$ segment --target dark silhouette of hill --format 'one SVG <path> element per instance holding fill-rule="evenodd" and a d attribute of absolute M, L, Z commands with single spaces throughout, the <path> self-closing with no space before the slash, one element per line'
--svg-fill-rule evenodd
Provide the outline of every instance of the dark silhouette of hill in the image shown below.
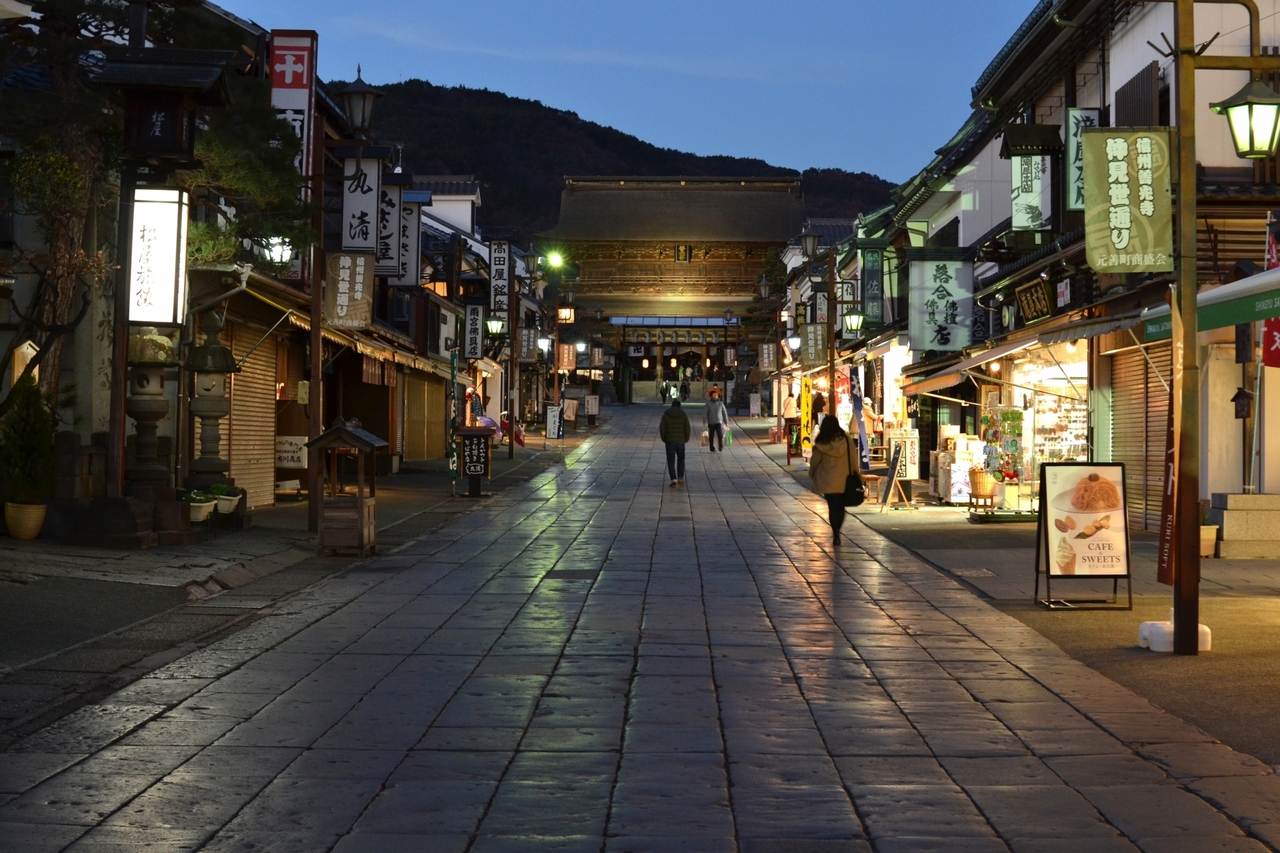
<path fill-rule="evenodd" d="M 808 215 L 815 217 L 849 217 L 887 205 L 892 184 L 872 174 L 834 169 L 811 169 L 801 172 L 771 165 L 759 159 L 696 155 L 652 145 L 637 138 L 540 103 L 487 90 L 437 86 L 417 79 L 380 87 L 385 94 L 374 112 L 374 134 L 380 143 L 402 144 L 405 169 L 421 175 L 472 174 L 482 183 L 482 204 L 478 219 L 488 235 L 523 239 L 555 225 L 565 175 L 710 176 L 766 177 L 801 176 Z M 329 90 L 335 94 L 347 84 L 331 80 Z"/>

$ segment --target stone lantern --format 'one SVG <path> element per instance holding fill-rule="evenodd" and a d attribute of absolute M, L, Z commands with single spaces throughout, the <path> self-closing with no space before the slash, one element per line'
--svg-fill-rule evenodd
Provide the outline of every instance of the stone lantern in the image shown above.
<path fill-rule="evenodd" d="M 228 395 L 227 376 L 240 370 L 230 349 L 217 342 L 224 323 L 223 318 L 215 311 L 209 310 L 202 315 L 202 328 L 205 334 L 205 343 L 193 348 L 183 369 L 195 374 L 195 393 L 189 404 L 190 412 L 201 420 L 200 438 L 200 456 L 191 462 L 186 484 L 188 489 L 204 489 L 218 483 L 233 484 L 227 475 L 231 464 L 219 456 L 220 434 L 219 421 L 230 413 L 231 403 Z"/>
<path fill-rule="evenodd" d="M 157 423 L 169 413 L 169 402 L 165 393 L 165 371 L 167 366 L 176 364 L 174 341 L 154 327 L 139 327 L 129 337 L 129 360 L 132 366 L 126 412 L 136 423 L 134 462 L 125 469 L 130 493 L 148 499 L 159 499 L 156 490 L 169 488 L 169 471 L 160 461 L 158 453 Z"/>

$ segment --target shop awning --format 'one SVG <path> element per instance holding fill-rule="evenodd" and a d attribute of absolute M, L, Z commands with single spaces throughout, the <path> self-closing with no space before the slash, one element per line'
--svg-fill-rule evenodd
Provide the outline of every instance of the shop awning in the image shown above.
<path fill-rule="evenodd" d="M 1276 268 L 1197 294 L 1197 317 L 1199 330 L 1204 331 L 1268 319 L 1280 316 L 1280 268 Z M 1143 342 L 1170 339 L 1172 331 L 1171 308 L 1166 303 L 1142 311 L 1141 318 L 1144 322 Z"/>
<path fill-rule="evenodd" d="M 903 386 L 902 393 L 908 397 L 952 387 L 963 381 L 965 372 L 988 362 L 1019 351 L 1036 343 L 1036 338 L 1024 338 L 1019 340 L 1003 343 L 924 378 Z"/>
<path fill-rule="evenodd" d="M 1087 339 L 1118 331 L 1124 331 L 1135 327 L 1142 318 L 1141 312 L 1135 311 L 1071 324 L 1043 332 L 1037 337 L 1040 344 L 1049 345 L 1065 343 L 1075 340 Z"/>

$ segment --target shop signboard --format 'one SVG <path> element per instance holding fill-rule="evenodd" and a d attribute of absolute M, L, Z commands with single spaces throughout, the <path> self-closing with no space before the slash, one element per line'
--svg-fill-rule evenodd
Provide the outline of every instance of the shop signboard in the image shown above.
<path fill-rule="evenodd" d="M 503 240 L 495 240 L 490 242 L 490 310 L 497 315 L 505 314 L 509 311 L 510 303 L 510 242 Z"/>
<path fill-rule="evenodd" d="M 401 186 L 384 183 L 381 187 L 377 214 L 376 275 L 399 277 L 401 269 L 400 255 L 401 243 L 399 236 L 401 221 Z"/>
<path fill-rule="evenodd" d="M 583 397 L 583 414 L 589 416 L 595 416 L 599 414 L 599 395 L 587 395 Z"/>
<path fill-rule="evenodd" d="M 344 162 L 343 205 L 341 243 L 343 252 L 376 254 L 378 209 L 381 196 L 380 189 L 381 161 L 370 158 L 348 158 Z"/>
<path fill-rule="evenodd" d="M 1050 158 L 1047 154 L 1012 156 L 1012 187 L 1011 191 L 1012 209 L 1011 229 L 1015 231 L 1046 231 L 1050 229 L 1051 191 L 1048 177 Z"/>
<path fill-rule="evenodd" d="M 800 360 L 803 367 L 808 368 L 823 366 L 827 360 L 826 333 L 826 326 L 818 323 L 803 323 L 798 326 L 801 340 L 800 351 Z"/>
<path fill-rule="evenodd" d="M 483 342 L 485 329 L 484 322 L 484 307 L 480 305 L 466 305 L 463 357 L 470 359 L 479 359 L 483 357 Z"/>
<path fill-rule="evenodd" d="M 1174 270 L 1173 255 L 1172 201 L 1170 182 L 1170 141 L 1168 128 L 1087 128 L 1082 130 L 1084 176 L 1086 253 L 1090 266 L 1098 273 L 1167 272 Z"/>
<path fill-rule="evenodd" d="M 762 407 L 761 394 L 757 392 L 749 394 L 749 417 L 757 418 L 761 417 Z"/>
<path fill-rule="evenodd" d="M 576 425 L 579 406 L 579 400 L 566 397 L 562 402 L 561 406 L 562 410 L 561 417 L 562 421 L 569 421 L 574 422 L 576 429 Z"/>
<path fill-rule="evenodd" d="M 910 482 L 919 478 L 919 464 L 920 444 L 919 431 L 915 429 L 894 429 L 885 431 L 885 440 L 888 451 L 894 458 L 898 459 L 898 468 L 894 478 Z M 899 454 L 896 450 L 899 445 L 903 451 Z"/>
<path fill-rule="evenodd" d="M 387 284 L 393 287 L 419 287 L 421 278 L 421 247 L 420 243 L 421 227 L 421 206 L 424 201 L 429 201 L 429 193 L 402 189 L 396 237 L 398 243 L 397 254 L 399 267 L 396 273 L 388 277 Z"/>
<path fill-rule="evenodd" d="M 973 343 L 972 263 L 968 262 L 945 260 L 911 261 L 910 268 L 911 297 L 908 329 L 911 348 L 916 350 L 959 351 Z"/>
<path fill-rule="evenodd" d="M 564 435 L 563 426 L 563 420 L 561 416 L 561 407 L 557 406 L 549 405 L 545 407 L 546 419 L 546 437 L 550 439 L 563 439 Z"/>
<path fill-rule="evenodd" d="M 1015 294 L 1020 312 L 1026 324 L 1030 324 L 1048 318 L 1053 312 L 1048 298 L 1047 285 L 1038 278 L 1031 282 L 1016 289 Z"/>
<path fill-rule="evenodd" d="M 737 351 L 736 347 L 730 347 L 726 346 L 723 351 L 723 362 L 725 367 L 732 367 L 737 365 Z"/>
<path fill-rule="evenodd" d="M 605 355 L 603 347 L 591 347 L 590 354 L 590 367 L 595 368 L 600 368 L 604 366 L 605 362 Z"/>
<path fill-rule="evenodd" d="M 1072 211 L 1083 211 L 1085 207 L 1084 186 L 1084 163 L 1082 137 L 1084 129 L 1098 127 L 1100 117 L 1100 110 L 1096 108 L 1068 108 L 1067 113 L 1065 149 L 1065 159 L 1067 170 L 1067 192 L 1066 209 Z"/>
<path fill-rule="evenodd" d="M 128 320 L 131 324 L 160 325 L 182 325 L 186 315 L 188 215 L 189 198 L 185 190 L 140 187 L 134 190 L 131 245 L 132 251 L 129 275 Z"/>
<path fill-rule="evenodd" d="M 801 387 L 799 404 L 800 424 L 800 450 L 803 457 L 808 459 L 812 450 L 813 420 L 813 382 L 810 377 L 806 376 L 801 378 Z"/>
<path fill-rule="evenodd" d="M 773 343 L 762 343 L 759 348 L 759 367 L 762 372 L 766 373 L 771 373 L 777 369 L 777 345 Z"/>
<path fill-rule="evenodd" d="M 490 436 L 486 434 L 472 434 L 468 432 L 461 435 L 462 445 L 462 473 L 466 476 L 482 476 L 488 474 L 490 458 Z"/>
<path fill-rule="evenodd" d="M 863 250 L 861 267 L 863 296 L 862 307 L 866 323 L 872 325 L 882 324 L 884 320 L 883 303 L 883 250 L 878 248 Z"/>
<path fill-rule="evenodd" d="M 1280 317 L 1266 319 L 1263 324 L 1262 345 L 1262 364 L 1267 367 L 1280 368 Z"/>
<path fill-rule="evenodd" d="M 306 435 L 299 436 L 277 435 L 275 439 L 275 467 L 281 469 L 306 469 L 308 465 L 306 443 L 309 439 Z"/>
<path fill-rule="evenodd" d="M 375 260 L 373 254 L 340 252 L 330 254 L 327 261 L 327 280 L 325 284 L 325 298 L 324 321 L 326 326 L 332 328 L 362 330 L 368 328 L 372 320 L 372 302 Z"/>
<path fill-rule="evenodd" d="M 1130 573 L 1130 546 L 1127 522 L 1124 465 L 1120 463 L 1042 463 L 1039 520 L 1039 549 L 1037 567 L 1042 559 L 1050 576 L 1128 577 Z"/>

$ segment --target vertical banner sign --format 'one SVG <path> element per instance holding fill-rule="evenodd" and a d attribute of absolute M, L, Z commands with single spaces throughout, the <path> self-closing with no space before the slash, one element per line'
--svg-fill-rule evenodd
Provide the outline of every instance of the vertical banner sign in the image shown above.
<path fill-rule="evenodd" d="M 802 366 L 806 368 L 820 367 L 826 364 L 827 358 L 826 325 L 819 323 L 801 323 L 798 328 L 800 333 L 801 342 L 800 349 L 800 358 Z"/>
<path fill-rule="evenodd" d="M 539 330 L 535 328 L 522 328 L 520 331 L 520 348 L 519 361 L 527 363 L 537 361 L 538 353 L 537 341 Z"/>
<path fill-rule="evenodd" d="M 370 254 L 332 253 L 328 257 L 325 291 L 324 325 L 331 328 L 346 329 L 366 329 L 371 325 L 374 269 L 374 256 Z"/>
<path fill-rule="evenodd" d="M 737 363 L 737 352 L 736 347 L 724 347 L 723 362 L 725 367 L 734 367 Z"/>
<path fill-rule="evenodd" d="M 399 277 L 401 270 L 400 256 L 401 194 L 402 188 L 397 185 L 381 184 L 377 214 L 376 262 L 375 271 L 377 275 Z"/>
<path fill-rule="evenodd" d="M 342 248 L 343 252 L 376 253 L 377 237 L 377 220 L 380 195 L 380 161 L 373 159 L 346 159 L 344 164 Z"/>
<path fill-rule="evenodd" d="M 557 370 L 564 372 L 571 372 L 577 369 L 577 354 L 575 346 L 572 344 L 561 343 L 558 347 L 557 354 Z"/>
<path fill-rule="evenodd" d="M 309 176 L 312 168 L 313 137 L 312 130 L 315 94 L 315 63 L 318 35 L 313 31 L 272 30 L 271 35 L 270 68 L 271 78 L 271 104 L 277 114 L 293 127 L 301 143 L 300 152 L 294 166 L 300 175 Z M 291 267 L 284 274 L 285 279 L 298 280 L 303 277 L 303 253 L 297 253 Z M 311 196 L 310 182 L 303 181 L 301 192 L 302 201 L 309 201 Z"/>
<path fill-rule="evenodd" d="M 1094 128 L 1082 130 L 1085 180 L 1085 237 L 1088 262 L 1095 271 L 1104 273 L 1165 272 L 1174 270 L 1169 131 L 1164 128 Z"/>
<path fill-rule="evenodd" d="M 497 240 L 490 242 L 490 310 L 495 314 L 504 314 L 509 311 L 510 299 L 510 245 L 508 241 Z"/>
<path fill-rule="evenodd" d="M 761 371 L 767 374 L 777 370 L 777 345 L 773 343 L 762 343 L 759 349 L 759 367 Z"/>
<path fill-rule="evenodd" d="M 814 314 L 813 322 L 827 324 L 830 310 L 829 305 L 829 295 L 825 292 L 817 292 L 813 294 Z"/>
<path fill-rule="evenodd" d="M 483 357 L 484 316 L 484 307 L 480 305 L 468 305 L 466 308 L 464 338 L 464 348 L 463 357 L 470 359 L 479 359 Z"/>
<path fill-rule="evenodd" d="M 863 294 L 862 309 L 867 323 L 875 325 L 882 324 L 884 320 L 883 305 L 883 250 L 879 249 L 863 249 L 861 269 Z"/>
<path fill-rule="evenodd" d="M 1280 368 L 1280 318 L 1271 318 L 1263 321 L 1262 349 L 1262 364 L 1267 367 Z"/>
<path fill-rule="evenodd" d="M 545 409 L 546 419 L 546 438 L 559 440 L 564 438 L 563 418 L 561 417 L 562 411 L 560 406 L 547 405 Z"/>
<path fill-rule="evenodd" d="M 605 353 L 603 347 L 592 347 L 590 351 L 590 367 L 595 368 L 600 368 L 604 366 Z"/>
<path fill-rule="evenodd" d="M 811 454 L 813 429 L 813 385 L 812 378 L 806 376 L 801 378 L 800 403 L 799 407 L 800 421 L 800 445 L 801 455 L 807 459 Z"/>
<path fill-rule="evenodd" d="M 1066 187 L 1067 197 L 1066 209 L 1072 211 L 1083 211 L 1085 207 L 1084 186 L 1084 161 L 1082 137 L 1084 128 L 1095 128 L 1099 126 L 1100 110 L 1096 108 L 1067 108 L 1065 151 L 1065 158 L 1067 175 Z"/>
<path fill-rule="evenodd" d="M 911 348 L 918 350 L 958 351 L 972 344 L 973 317 L 972 266 L 970 262 L 954 261 L 912 261 L 910 265 L 910 299 L 909 336 Z"/>
<path fill-rule="evenodd" d="M 1045 231 L 1050 229 L 1051 194 L 1048 174 L 1050 159 L 1047 155 L 1015 156 L 1011 157 L 1012 167 L 1012 231 Z"/>
<path fill-rule="evenodd" d="M 411 197 L 419 193 L 405 190 L 401 192 L 401 201 L 398 213 L 397 234 L 397 249 L 398 269 L 396 274 L 388 277 L 388 285 L 399 287 L 419 287 L 421 275 L 421 223 L 420 218 L 421 200 Z"/>

